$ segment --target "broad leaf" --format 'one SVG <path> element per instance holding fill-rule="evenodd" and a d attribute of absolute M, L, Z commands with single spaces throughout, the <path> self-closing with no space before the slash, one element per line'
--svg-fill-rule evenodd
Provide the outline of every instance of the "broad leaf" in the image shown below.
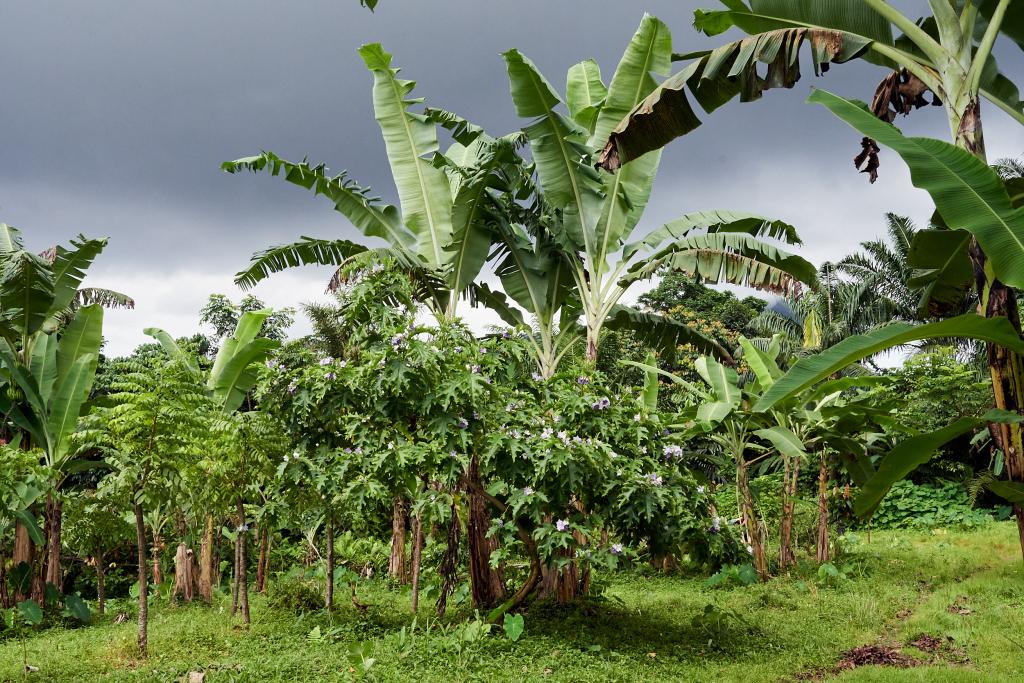
<path fill-rule="evenodd" d="M 51 465 L 59 469 L 63 467 L 63 459 L 69 448 L 69 437 L 76 428 L 82 407 L 88 397 L 95 375 L 98 357 L 93 354 L 86 353 L 78 357 L 55 387 L 51 410 L 48 419 L 48 427 L 52 441 L 50 452 Z"/>
<path fill-rule="evenodd" d="M 572 117 L 577 124 L 592 134 L 597 117 L 608 91 L 601 78 L 600 68 L 595 60 L 591 59 L 579 63 L 570 68 L 567 76 L 566 93 L 566 103 Z"/>
<path fill-rule="evenodd" d="M 906 281 L 908 287 L 922 290 L 918 311 L 922 317 L 939 317 L 962 309 L 965 298 L 973 283 L 973 268 L 968 251 L 972 235 L 964 230 L 923 230 L 916 234 L 907 256 L 907 265 L 916 269 L 914 275 Z"/>
<path fill-rule="evenodd" d="M 57 378 L 57 356 L 58 340 L 56 334 L 42 334 L 33 343 L 29 369 L 31 376 L 35 378 L 43 403 L 48 405 L 53 388 Z"/>
<path fill-rule="evenodd" d="M 1024 421 L 1024 417 L 1001 410 L 992 410 L 980 418 L 966 417 L 938 430 L 905 439 L 883 457 L 874 476 L 864 484 L 854 504 L 854 511 L 858 516 L 865 517 L 875 510 L 894 483 L 903 479 L 919 466 L 931 459 L 937 449 L 954 439 L 989 423 L 1017 423 Z"/>
<path fill-rule="evenodd" d="M 627 259 L 642 249 L 657 249 L 666 241 L 689 237 L 694 230 L 702 230 L 708 233 L 742 233 L 755 237 L 768 237 L 782 241 L 788 244 L 798 245 L 802 242 L 793 226 L 781 220 L 775 220 L 744 212 L 724 210 L 715 210 L 690 213 L 668 223 L 647 235 L 642 241 L 626 245 L 624 255 Z"/>
<path fill-rule="evenodd" d="M 157 340 L 166 353 L 171 357 L 181 362 L 195 374 L 199 374 L 199 368 L 195 358 L 186 352 L 178 345 L 170 334 L 159 328 L 150 327 L 143 330 L 145 334 L 152 337 Z"/>
<path fill-rule="evenodd" d="M 417 251 L 425 262 L 433 268 L 441 268 L 445 262 L 444 249 L 452 240 L 452 205 L 447 178 L 442 170 L 434 167 L 427 158 L 439 151 L 436 125 L 423 116 L 408 111 L 408 107 L 419 102 L 410 96 L 416 82 L 397 78 L 398 69 L 392 67 L 392 55 L 384 51 L 378 43 L 361 46 L 359 51 L 367 67 L 374 75 L 373 97 L 375 116 L 381 128 L 393 177 L 399 195 L 404 225 L 416 236 Z"/>
<path fill-rule="evenodd" d="M 734 362 L 730 353 L 712 338 L 684 324 L 658 314 L 643 312 L 633 308 L 621 305 L 614 305 L 604 323 L 604 327 L 611 330 L 629 329 L 634 332 L 639 342 L 670 356 L 674 354 L 678 346 L 689 345 L 697 352 L 711 354 L 730 363 Z"/>
<path fill-rule="evenodd" d="M 252 256 L 249 267 L 235 274 L 235 283 L 244 289 L 252 288 L 259 282 L 274 273 L 290 268 L 306 265 L 325 265 L 340 266 L 348 261 L 353 256 L 367 251 L 367 247 L 345 240 L 322 240 L 303 236 L 296 242 L 289 244 L 276 246 L 257 252 Z"/>
<path fill-rule="evenodd" d="M 54 301 L 53 275 L 51 267 L 47 261 L 41 257 L 26 251 L 19 251 L 4 255 L 0 262 L 0 299 L 3 309 L 0 313 L 4 322 L 20 337 L 24 338 L 33 334 L 41 328 Z"/>
<path fill-rule="evenodd" d="M 695 361 L 695 369 L 701 377 L 711 388 L 718 401 L 727 403 L 735 407 L 739 405 L 742 399 L 742 392 L 738 385 L 739 378 L 737 372 L 732 368 L 726 366 L 712 358 L 703 355 Z"/>
<path fill-rule="evenodd" d="M 876 118 L 863 103 L 847 100 L 822 90 L 816 90 L 807 101 L 822 104 L 856 130 L 896 151 L 909 166 L 913 185 L 929 193 L 946 224 L 951 228 L 965 230 L 973 234 L 984 251 L 998 279 L 1011 287 L 1024 287 L 1024 208 L 1014 209 L 1003 182 L 992 168 L 979 158 L 960 148 L 939 140 L 919 137 L 907 138 L 895 127 Z"/>
<path fill-rule="evenodd" d="M 280 346 L 279 341 L 263 338 L 253 340 L 238 348 L 221 368 L 215 378 L 211 373 L 211 389 L 213 398 L 225 413 L 232 413 L 240 407 L 246 395 L 255 385 L 258 376 L 255 365 L 266 359 L 270 352 Z"/>
<path fill-rule="evenodd" d="M 921 325 L 894 323 L 874 330 L 866 334 L 849 337 L 817 355 L 801 359 L 761 397 L 754 407 L 757 412 L 767 411 L 775 405 L 796 395 L 853 363 L 890 348 L 915 341 L 937 338 L 968 338 L 997 344 L 1024 355 L 1024 343 L 1006 318 L 983 318 L 973 314 L 968 314 L 940 321 Z"/>
<path fill-rule="evenodd" d="M 80 308 L 74 318 L 61 337 L 57 349 L 56 358 L 57 374 L 56 381 L 58 387 L 63 384 L 77 360 L 86 355 L 92 356 L 94 365 L 98 360 L 102 341 L 102 330 L 104 310 L 97 304 Z M 91 380 L 86 391 L 86 395 L 91 389 Z M 95 374 L 95 364 L 91 373 Z"/>
<path fill-rule="evenodd" d="M 75 301 L 77 293 L 86 275 L 86 271 L 107 244 L 107 239 L 89 239 L 80 234 L 76 239 L 72 240 L 70 249 L 58 245 L 54 250 L 55 258 L 52 266 L 54 282 L 54 299 L 48 314 L 49 319 L 61 313 Z"/>
<path fill-rule="evenodd" d="M 781 425 L 777 425 L 772 427 L 755 431 L 754 433 L 761 438 L 771 443 L 774 448 L 787 458 L 794 459 L 806 459 L 807 455 L 803 443 L 798 436 L 789 429 Z"/>
<path fill-rule="evenodd" d="M 754 373 L 762 390 L 766 390 L 772 386 L 777 378 L 781 377 L 783 373 L 774 359 L 756 347 L 745 336 L 739 336 L 739 343 L 743 351 L 743 358 Z"/>

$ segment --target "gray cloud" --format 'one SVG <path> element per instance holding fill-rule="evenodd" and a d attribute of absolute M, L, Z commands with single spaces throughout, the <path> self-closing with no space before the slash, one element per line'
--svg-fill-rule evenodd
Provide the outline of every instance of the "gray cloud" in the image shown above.
<path fill-rule="evenodd" d="M 361 43 L 381 41 L 431 104 L 453 109 L 500 133 L 517 128 L 499 52 L 515 46 L 531 57 L 559 88 L 571 63 L 594 56 L 608 77 L 645 9 L 667 21 L 679 50 L 720 44 L 690 29 L 694 7 L 714 5 L 710 0 L 650 0 L 641 4 L 587 0 L 484 2 L 469 0 L 383 0 L 375 15 L 359 8 L 356 0 L 308 0 L 299 4 L 251 0 L 147 2 L 10 0 L 0 10 L 6 36 L 0 45 L 4 102 L 0 116 L 0 220 L 19 226 L 39 248 L 79 233 L 111 236 L 111 246 L 96 267 L 96 284 L 116 284 L 139 298 L 139 310 L 110 318 L 111 351 L 127 351 L 141 339 L 141 327 L 159 323 L 185 334 L 210 287 L 229 291 L 231 274 L 242 267 L 254 250 L 301 235 L 352 235 L 352 230 L 324 203 L 276 179 L 221 174 L 219 162 L 267 149 L 287 157 L 326 161 L 391 199 L 392 185 L 370 102 L 370 78 L 355 51 Z M 756 104 L 726 106 L 694 134 L 668 148 L 643 230 L 684 212 L 709 208 L 747 209 L 785 218 L 800 226 L 810 259 L 836 258 L 879 232 L 886 209 L 928 218 L 928 199 L 910 186 L 899 159 L 885 156 L 882 182 L 872 187 L 851 168 L 859 137 L 825 111 L 802 103 L 812 84 L 867 100 L 881 74 L 865 64 L 848 64 L 817 81 L 809 72 L 792 93 L 772 91 Z M 258 292 L 279 306 L 316 296 L 324 273 L 302 271 L 260 287 Z M 1024 151 L 1024 130 L 991 107 L 985 112 L 992 157 Z M 949 135 L 938 109 L 908 119 L 905 128 L 917 134 Z M 1020 51 L 1000 53 L 1004 72 L 1024 73 Z M 925 1 L 895 3 L 925 12 Z"/>

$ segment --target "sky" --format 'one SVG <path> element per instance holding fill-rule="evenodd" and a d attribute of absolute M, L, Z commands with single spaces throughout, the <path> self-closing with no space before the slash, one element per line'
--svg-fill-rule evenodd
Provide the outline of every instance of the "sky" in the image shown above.
<path fill-rule="evenodd" d="M 677 53 L 719 45 L 725 38 L 703 38 L 692 29 L 693 8 L 715 6 L 714 0 L 515 0 L 382 0 L 375 14 L 360 7 L 357 0 L 177 0 L 173 2 L 94 0 L 5 0 L 0 7 L 4 38 L 0 43 L 0 220 L 23 230 L 30 247 L 40 250 L 80 234 L 111 239 L 86 282 L 123 291 L 136 299 L 136 309 L 106 314 L 107 353 L 124 355 L 146 340 L 141 329 L 154 325 L 181 336 L 198 330 L 198 312 L 211 292 L 241 297 L 232 277 L 257 250 L 303 236 L 356 238 L 359 234 L 324 200 L 269 175 L 228 175 L 219 170 L 220 162 L 270 150 L 286 158 L 326 162 L 335 172 L 344 169 L 387 201 L 397 202 L 383 146 L 371 109 L 371 78 L 356 51 L 361 44 L 380 41 L 429 104 L 459 112 L 497 134 L 518 129 L 500 53 L 516 46 L 561 89 L 569 65 L 595 57 L 608 79 L 645 10 L 664 20 L 672 30 Z M 884 151 L 880 181 L 873 186 L 851 166 L 861 138 L 824 109 L 803 103 L 812 85 L 868 101 L 884 72 L 863 63 L 840 64 L 819 80 L 808 67 L 794 91 L 769 91 L 759 103 L 726 105 L 695 132 L 669 145 L 639 235 L 685 213 L 713 208 L 749 211 L 794 223 L 805 242 L 799 253 L 816 263 L 837 259 L 884 232 L 884 216 L 889 210 L 925 222 L 931 213 L 928 195 L 913 188 L 900 159 Z M 275 308 L 321 299 L 330 269 L 304 268 L 281 273 L 260 284 L 253 292 Z M 983 110 L 990 158 L 1024 155 L 1024 129 L 990 105 Z M 941 109 L 927 109 L 897 122 L 907 133 L 949 138 Z M 1002 46 L 997 52 L 1004 73 L 1024 74 L 1024 54 Z M 925 0 L 892 3 L 915 15 L 928 9 Z M 497 319 L 467 308 L 462 313 L 478 327 Z M 293 335 L 309 328 L 300 320 Z"/>

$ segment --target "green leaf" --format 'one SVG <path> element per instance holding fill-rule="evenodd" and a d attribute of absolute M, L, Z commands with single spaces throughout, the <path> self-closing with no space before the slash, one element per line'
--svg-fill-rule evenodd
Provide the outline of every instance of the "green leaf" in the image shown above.
<path fill-rule="evenodd" d="M 264 338 L 260 338 L 249 342 L 232 353 L 215 377 L 211 374 L 211 391 L 214 399 L 224 412 L 231 413 L 238 409 L 244 401 L 246 395 L 255 385 L 257 378 L 257 371 L 254 365 L 265 360 L 271 351 L 279 347 L 281 342 Z"/>
<path fill-rule="evenodd" d="M 491 290 L 487 284 L 483 283 L 473 285 L 470 290 L 470 299 L 473 306 L 481 304 L 498 314 L 505 323 L 513 327 L 526 324 L 522 313 L 511 305 L 503 292 Z"/>
<path fill-rule="evenodd" d="M 781 425 L 777 425 L 772 427 L 755 431 L 754 433 L 761 438 L 770 442 L 774 448 L 784 456 L 791 459 L 806 459 L 807 455 L 803 443 L 796 434 L 789 429 Z"/>
<path fill-rule="evenodd" d="M 98 361 L 102 340 L 102 329 L 104 314 L 103 308 L 96 303 L 79 309 L 74 318 L 61 337 L 56 352 L 57 375 L 56 382 L 57 387 L 63 385 L 74 364 L 82 357 L 88 355 L 92 357 L 94 363 Z M 91 377 L 86 389 L 86 394 L 92 389 Z M 94 376 L 95 364 L 91 369 Z"/>
<path fill-rule="evenodd" d="M 255 339 L 267 317 L 273 312 L 269 309 L 262 310 L 245 312 L 240 318 L 232 335 L 223 341 L 215 359 L 208 378 L 208 388 L 211 392 L 215 392 L 215 387 L 221 384 L 225 368 L 237 352 Z"/>
<path fill-rule="evenodd" d="M 302 236 L 298 241 L 290 244 L 278 245 L 255 253 L 251 258 L 249 267 L 235 274 L 235 283 L 244 289 L 249 289 L 272 274 L 290 268 L 308 265 L 326 265 L 341 266 L 353 256 L 367 251 L 367 247 L 345 240 L 323 240 Z"/>
<path fill-rule="evenodd" d="M 48 420 L 48 429 L 52 439 L 49 453 L 52 465 L 59 469 L 63 467 L 63 459 L 69 448 L 69 437 L 76 427 L 83 405 L 88 397 L 96 372 L 97 356 L 93 354 L 85 354 L 78 357 L 66 375 L 55 388 L 52 405 Z"/>
<path fill-rule="evenodd" d="M 21 509 L 13 513 L 16 519 L 20 521 L 25 528 L 34 544 L 38 546 L 43 546 L 45 539 L 43 533 L 36 520 L 35 515 L 26 509 Z"/>
<path fill-rule="evenodd" d="M 107 244 L 107 239 L 89 239 L 80 234 L 76 239 L 71 240 L 71 249 L 59 246 L 54 249 L 55 259 L 52 267 L 54 283 L 54 298 L 46 317 L 51 318 L 61 313 L 72 304 L 90 266 Z"/>
<path fill-rule="evenodd" d="M 53 274 L 50 264 L 41 257 L 26 251 L 4 254 L 0 262 L 0 299 L 3 303 L 2 318 L 4 323 L 12 327 L 17 335 L 22 338 L 32 335 L 41 328 L 46 319 L 54 298 Z"/>
<path fill-rule="evenodd" d="M 652 412 L 657 409 L 657 405 L 659 389 L 659 383 L 658 374 L 656 371 L 646 370 L 644 377 L 644 383 L 642 396 L 644 405 L 647 410 Z M 657 362 L 657 358 L 653 353 L 649 353 L 645 359 L 645 365 L 650 366 L 656 366 Z"/>
<path fill-rule="evenodd" d="M 608 330 L 630 329 L 637 335 L 637 341 L 663 353 L 671 355 L 675 353 L 677 346 L 690 344 L 698 353 L 710 353 L 731 363 L 733 360 L 729 352 L 713 339 L 689 326 L 664 316 L 652 313 L 643 312 L 633 308 L 621 305 L 614 305 L 603 325 Z"/>
<path fill-rule="evenodd" d="M 1024 417 L 1006 411 L 992 410 L 980 418 L 966 417 L 938 430 L 905 439 L 883 457 L 874 476 L 864 484 L 854 504 L 854 511 L 858 516 L 865 517 L 874 511 L 893 485 L 904 478 L 920 465 L 931 459 L 937 449 L 954 439 L 989 423 L 1019 423 L 1024 421 Z"/>
<path fill-rule="evenodd" d="M 335 176 L 328 176 L 326 167 L 322 164 L 312 168 L 306 161 L 297 164 L 287 161 L 268 151 L 259 155 L 223 163 L 221 168 L 226 172 L 235 173 L 245 170 L 255 172 L 265 170 L 275 177 L 283 173 L 286 181 L 308 189 L 313 189 L 316 195 L 323 195 L 333 202 L 335 210 L 342 214 L 365 236 L 384 238 L 403 255 L 403 265 L 414 265 L 417 261 L 412 252 L 415 242 L 414 237 L 403 225 L 395 206 L 379 204 L 377 199 L 371 196 L 369 189 L 360 186 L 349 178 L 345 171 Z"/>
<path fill-rule="evenodd" d="M 739 211 L 721 210 L 715 210 L 690 213 L 668 223 L 647 235 L 642 241 L 627 245 L 624 250 L 624 255 L 627 259 L 642 249 L 658 249 L 665 241 L 689 237 L 694 230 L 702 229 L 708 233 L 742 233 L 755 237 L 767 237 L 779 240 L 789 244 L 798 245 L 803 243 L 793 226 L 783 221 L 770 219 L 757 215 Z"/>
<path fill-rule="evenodd" d="M 739 343 L 744 353 L 744 358 L 755 375 L 762 390 L 766 390 L 772 386 L 777 378 L 784 374 L 777 364 L 775 360 L 757 348 L 745 337 L 741 335 L 739 339 Z"/>
<path fill-rule="evenodd" d="M 914 275 L 906 281 L 908 287 L 922 290 L 918 311 L 922 317 L 941 317 L 953 311 L 961 310 L 967 293 L 973 284 L 973 266 L 968 252 L 971 236 L 966 230 L 924 230 L 916 233 L 907 256 L 907 264 L 915 269 Z"/>
<path fill-rule="evenodd" d="M 57 376 L 57 356 L 58 340 L 56 334 L 44 334 L 38 336 L 32 348 L 29 369 L 31 376 L 35 378 L 43 403 L 48 405 Z"/>
<path fill-rule="evenodd" d="M 182 363 L 191 370 L 193 374 L 199 375 L 199 367 L 196 359 L 182 349 L 169 333 L 159 328 L 150 327 L 144 329 L 144 334 L 152 337 L 157 340 L 166 353 L 172 358 Z"/>
<path fill-rule="evenodd" d="M 408 111 L 408 107 L 419 102 L 410 96 L 416 82 L 397 78 L 398 69 L 392 67 L 392 55 L 384 51 L 378 43 L 361 46 L 359 51 L 367 67 L 374 75 L 373 97 L 375 116 L 381 128 L 393 177 L 399 195 L 404 225 L 417 237 L 417 252 L 431 268 L 441 268 L 445 262 L 444 249 L 452 240 L 452 203 L 447 179 L 443 171 L 433 166 L 428 158 L 439 151 L 436 125 L 421 115 Z"/>
<path fill-rule="evenodd" d="M 736 371 L 732 368 L 726 366 L 707 356 L 702 356 L 695 361 L 695 369 L 700 376 L 711 388 L 717 400 L 727 403 L 734 407 L 738 407 L 742 399 L 742 392 L 738 385 L 739 378 Z"/>
<path fill-rule="evenodd" d="M 912 325 L 904 323 L 894 323 L 874 330 L 866 334 L 850 337 L 817 355 L 801 359 L 761 397 L 754 407 L 755 412 L 765 412 L 778 403 L 792 397 L 853 363 L 887 349 L 915 341 L 938 338 L 967 338 L 998 344 L 1024 355 L 1024 342 L 1005 318 L 983 318 L 973 314 L 966 314 L 961 316 L 923 325 Z"/>
<path fill-rule="evenodd" d="M 601 78 L 600 68 L 595 60 L 591 59 L 578 63 L 570 68 L 567 76 L 566 93 L 566 103 L 573 120 L 583 128 L 592 134 L 597 120 L 597 115 L 608 93 L 607 88 Z"/>
<path fill-rule="evenodd" d="M 999 280 L 1012 287 L 1024 287 L 1024 208 L 1014 209 L 1003 182 L 995 171 L 979 158 L 960 148 L 939 140 L 919 137 L 907 138 L 895 127 L 876 118 L 863 103 L 847 100 L 822 90 L 815 90 L 807 101 L 822 104 L 855 129 L 896 151 L 909 166 L 914 186 L 927 191 L 931 196 L 940 214 L 950 228 L 966 230 L 975 236 Z"/>
<path fill-rule="evenodd" d="M 1002 499 L 1015 504 L 1024 504 L 1024 483 L 1009 481 L 992 481 L 985 484 L 987 488 Z"/>
<path fill-rule="evenodd" d="M 21 614 L 25 622 L 31 625 L 37 625 L 42 623 L 43 617 L 42 609 L 36 601 L 31 599 L 17 603 L 17 609 Z"/>
<path fill-rule="evenodd" d="M 510 614 L 506 613 L 503 622 L 503 629 L 506 635 L 511 641 L 516 642 L 520 639 L 525 629 L 524 618 L 521 614 Z"/>
<path fill-rule="evenodd" d="M 705 403 L 698 406 L 696 416 L 698 421 L 706 423 L 715 424 L 725 419 L 734 410 L 736 406 L 730 402 L 714 401 L 716 402 Z"/>
<path fill-rule="evenodd" d="M 64 600 L 65 606 L 70 614 L 81 622 L 87 624 L 91 622 L 91 613 L 85 601 L 78 594 L 69 594 L 64 596 Z"/>
<path fill-rule="evenodd" d="M 24 250 L 23 240 L 20 230 L 5 223 L 0 223 L 0 258 L 11 253 Z"/>

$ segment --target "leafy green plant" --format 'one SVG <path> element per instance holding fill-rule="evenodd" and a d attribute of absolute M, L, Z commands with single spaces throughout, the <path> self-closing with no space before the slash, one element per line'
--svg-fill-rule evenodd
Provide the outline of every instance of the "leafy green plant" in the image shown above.
<path fill-rule="evenodd" d="M 503 629 L 507 637 L 514 642 L 518 641 L 522 635 L 525 629 L 524 618 L 521 614 L 509 614 L 507 613 L 504 618 L 503 625 Z"/>
<path fill-rule="evenodd" d="M 705 606 L 702 612 L 694 616 L 691 620 L 691 626 L 705 639 L 708 647 L 717 650 L 726 650 L 741 635 L 749 633 L 752 629 L 751 625 L 737 611 L 727 608 L 720 607 L 712 603 Z"/>
<path fill-rule="evenodd" d="M 907 479 L 895 483 L 871 518 L 871 525 L 878 528 L 926 528 L 943 527 L 972 528 L 985 525 L 992 521 L 991 513 L 973 508 L 968 491 L 959 483 L 948 481 L 929 484 L 915 484 Z"/>
<path fill-rule="evenodd" d="M 723 568 L 705 580 L 705 586 L 712 588 L 722 588 L 734 586 L 747 586 L 752 585 L 758 582 L 758 574 L 751 562 L 740 565 L 729 565 Z"/>

